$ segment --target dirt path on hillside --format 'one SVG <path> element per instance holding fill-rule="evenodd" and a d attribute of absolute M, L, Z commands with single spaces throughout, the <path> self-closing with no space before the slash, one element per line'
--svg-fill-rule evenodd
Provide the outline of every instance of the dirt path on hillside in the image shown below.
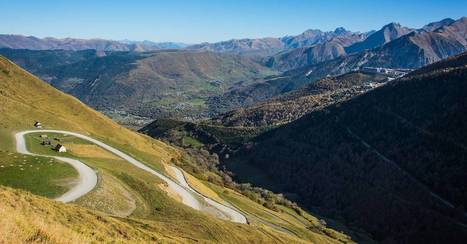
<path fill-rule="evenodd" d="M 177 168 L 173 167 L 176 173 L 177 182 L 166 176 L 156 171 L 139 161 L 121 151 L 93 138 L 78 133 L 59 130 L 28 130 L 16 134 L 17 148 L 17 152 L 25 154 L 36 155 L 27 151 L 24 136 L 25 134 L 41 132 L 48 133 L 60 133 L 77 137 L 91 142 L 97 145 L 123 159 L 133 165 L 158 177 L 164 181 L 172 191 L 181 197 L 182 203 L 197 210 L 203 210 L 203 205 L 206 204 L 220 211 L 229 218 L 230 221 L 246 224 L 248 223 L 247 219 L 242 213 L 231 207 L 224 205 L 204 196 L 189 186 L 181 171 Z M 79 172 L 80 178 L 79 183 L 68 192 L 56 200 L 66 202 L 73 201 L 91 191 L 97 185 L 97 175 L 93 170 L 83 163 L 77 160 L 68 158 L 51 156 L 46 157 L 53 157 L 57 159 L 68 163 L 74 167 Z"/>

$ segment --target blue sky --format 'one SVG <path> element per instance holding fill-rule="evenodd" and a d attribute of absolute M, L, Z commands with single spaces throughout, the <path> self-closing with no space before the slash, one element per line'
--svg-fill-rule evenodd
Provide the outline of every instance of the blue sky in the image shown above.
<path fill-rule="evenodd" d="M 467 0 L 405 0 L 401 1 L 367 0 L 329 0 L 325 1 L 315 0 L 235 0 L 172 0 L 168 1 L 154 0 L 93 0 L 68 1 L 50 0 L 0 0 L 1 18 L 0 33 L 32 35 L 40 37 L 53 36 L 53 37 L 102 38 L 119 40 L 124 39 L 138 40 L 171 41 L 194 43 L 207 41 L 211 42 L 236 38 L 277 37 L 287 35 L 295 35 L 311 28 L 331 30 L 341 26 L 354 31 L 366 31 L 379 28 L 390 22 L 399 22 L 403 25 L 411 27 L 420 27 L 429 22 L 449 17 L 456 19 L 467 14 Z"/>

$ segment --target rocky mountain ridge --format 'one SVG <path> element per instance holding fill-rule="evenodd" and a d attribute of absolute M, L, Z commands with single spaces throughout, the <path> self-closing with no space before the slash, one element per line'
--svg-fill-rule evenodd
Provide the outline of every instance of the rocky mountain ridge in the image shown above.
<path fill-rule="evenodd" d="M 91 49 L 99 51 L 130 51 L 143 52 L 164 49 L 182 48 L 186 45 L 179 43 L 170 43 L 172 42 L 159 43 L 147 41 L 140 42 L 124 41 L 120 41 L 101 39 L 97 39 L 62 38 L 62 39 L 49 37 L 43 38 L 38 38 L 33 36 L 15 35 L 8 35 L 2 34 L 0 37 L 0 48 L 22 49 L 37 50 L 55 50 L 59 49 L 68 50 L 84 50 Z"/>

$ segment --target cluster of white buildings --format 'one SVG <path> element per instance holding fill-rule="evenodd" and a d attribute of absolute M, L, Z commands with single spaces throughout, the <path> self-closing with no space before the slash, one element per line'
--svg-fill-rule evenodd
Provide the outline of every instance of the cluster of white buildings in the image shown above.
<path fill-rule="evenodd" d="M 360 70 L 365 72 L 378 73 L 390 75 L 397 77 L 401 77 L 414 70 L 412 69 L 405 69 L 397 68 L 397 69 L 378 67 L 361 67 Z"/>

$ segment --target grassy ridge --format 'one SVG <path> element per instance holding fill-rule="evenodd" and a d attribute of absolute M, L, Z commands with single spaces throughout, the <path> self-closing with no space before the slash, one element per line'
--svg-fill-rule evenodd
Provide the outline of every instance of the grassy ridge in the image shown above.
<path fill-rule="evenodd" d="M 209 233 L 208 229 L 221 232 L 223 231 L 207 222 L 202 225 L 197 225 L 193 229 L 193 223 L 203 222 L 203 218 L 208 217 L 204 213 L 192 211 L 184 205 L 177 202 L 164 192 L 159 189 L 163 182 L 159 179 L 146 172 L 140 170 L 122 160 L 117 160 L 99 157 L 95 158 L 91 158 L 87 157 L 83 158 L 78 156 L 71 150 L 66 153 L 57 153 L 47 146 L 40 145 L 39 135 L 44 133 L 34 133 L 26 135 L 26 140 L 29 150 L 34 153 L 39 153 L 49 155 L 59 155 L 78 159 L 99 170 L 101 177 L 98 188 L 77 202 L 89 208 L 116 215 L 130 215 L 133 217 L 154 221 L 162 221 L 166 223 L 170 223 L 172 230 L 178 233 L 187 233 L 191 236 L 200 235 L 195 233 L 201 229 L 201 238 L 209 238 L 203 233 Z M 201 192 L 220 202 L 226 202 L 215 193 L 211 188 L 215 185 L 211 185 L 199 181 L 191 175 L 187 174 L 188 182 Z M 310 239 L 312 235 L 307 234 L 306 225 L 299 223 L 290 224 L 273 218 L 272 220 L 282 225 L 290 225 L 289 228 L 294 228 L 298 234 L 293 234 L 305 239 Z M 64 140 L 60 134 L 52 133 L 47 133 L 49 138 L 60 138 L 61 142 L 66 142 L 70 143 L 74 142 L 83 144 L 88 143 L 72 136 L 66 136 Z M 245 205 L 239 204 L 242 209 L 255 209 L 264 207 L 235 192 L 236 197 L 249 203 Z M 256 222 L 252 225 L 259 226 L 263 226 L 261 222 Z M 130 203 L 135 201 L 135 207 Z M 117 200 L 119 204 L 112 203 Z M 223 189 L 217 186 L 218 190 Z M 181 218 L 185 221 L 180 222 Z M 277 231 L 272 228 L 271 231 Z"/>
<path fill-rule="evenodd" d="M 189 229 L 194 231 L 187 233 L 185 229 L 180 232 L 181 228 L 186 226 L 171 225 L 163 222 L 135 219 L 124 219 L 107 216 L 101 213 L 92 211 L 73 205 L 67 205 L 55 202 L 20 191 L 9 188 L 0 187 L 0 213 L 2 217 L 0 221 L 0 242 L 12 243 L 18 242 L 61 243 L 106 242 L 121 242 L 144 243 L 152 242 L 161 243 L 194 243 L 198 242 L 207 243 L 306 243 L 298 239 L 291 238 L 266 228 L 262 229 L 239 225 L 235 227 L 226 225 L 219 221 L 220 227 L 212 229 L 203 222 L 192 223 Z"/>

